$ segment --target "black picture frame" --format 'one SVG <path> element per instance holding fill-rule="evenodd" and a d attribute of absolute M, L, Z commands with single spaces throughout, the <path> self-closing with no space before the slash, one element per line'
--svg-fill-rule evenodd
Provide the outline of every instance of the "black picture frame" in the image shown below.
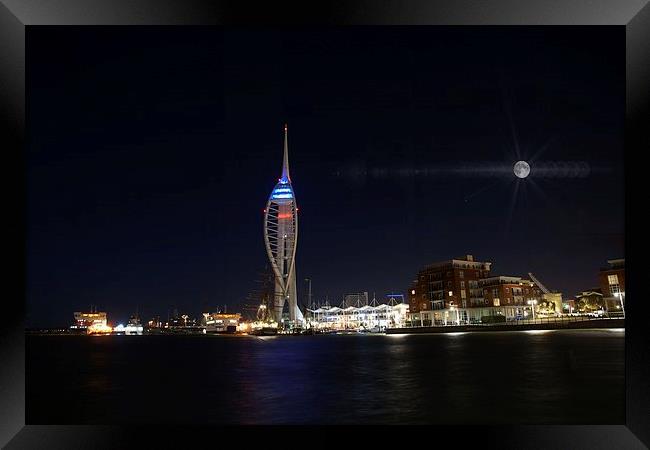
<path fill-rule="evenodd" d="M 4 156 L 9 158 L 9 170 L 5 170 L 6 194 L 4 221 L 9 227 L 4 236 L 12 253 L 5 273 L 12 289 L 7 291 L 0 330 L 0 445 L 7 448 L 122 448 L 135 442 L 146 443 L 148 447 L 183 447 L 192 436 L 215 432 L 213 427 L 148 426 L 144 427 L 25 425 L 25 348 L 24 325 L 26 276 L 25 271 L 25 187 L 24 146 L 26 142 L 25 40 L 26 27 L 44 25 L 435 25 L 602 25 L 626 27 L 626 134 L 625 138 L 627 311 L 626 328 L 626 425 L 586 426 L 497 426 L 427 427 L 426 434 L 439 435 L 463 433 L 463 445 L 484 445 L 488 442 L 498 442 L 498 448 L 644 448 L 650 444 L 650 391 L 645 383 L 650 367 L 645 323 L 648 302 L 641 298 L 639 250 L 629 240 L 639 238 L 645 224 L 640 211 L 634 219 L 631 215 L 647 203 L 643 189 L 633 189 L 634 179 L 643 182 L 642 165 L 633 163 L 650 149 L 650 7 L 647 0 L 576 0 L 569 2 L 558 0 L 517 1 L 513 0 L 474 1 L 470 0 L 303 2 L 298 5 L 270 2 L 258 6 L 254 3 L 196 0 L 53 0 L 45 2 L 34 0 L 4 0 L 0 7 L 0 138 Z M 235 432 L 221 443 L 239 442 L 250 433 L 266 436 L 270 429 Z M 318 432 L 308 428 L 301 431 L 307 436 Z M 361 435 L 346 443 L 364 441 Z"/>

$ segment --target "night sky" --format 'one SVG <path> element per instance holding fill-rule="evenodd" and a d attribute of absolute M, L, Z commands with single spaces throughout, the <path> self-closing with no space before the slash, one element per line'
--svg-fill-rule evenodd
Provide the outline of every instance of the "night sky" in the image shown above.
<path fill-rule="evenodd" d="M 531 271 L 548 287 L 570 295 L 597 286 L 597 272 L 609 259 L 624 257 L 623 150 L 625 74 L 624 27 L 437 27 L 262 30 L 205 28 L 31 27 L 27 33 L 28 64 L 27 239 L 27 326 L 69 325 L 74 310 L 86 310 L 93 304 L 108 312 L 110 323 L 125 322 L 137 307 L 144 321 L 157 314 L 164 320 L 171 305 L 193 316 L 227 303 L 229 312 L 238 310 L 267 261 L 262 234 L 263 207 L 281 172 L 283 124 L 288 123 L 291 176 L 300 211 L 297 262 L 298 291 L 301 302 L 310 276 L 315 299 L 338 304 L 344 292 L 367 291 L 381 299 L 389 292 L 404 293 L 422 265 L 467 254 L 492 263 L 493 274 L 522 276 Z M 533 159 L 530 178 L 518 181 L 510 170 L 517 159 Z M 550 162 L 563 162 L 576 170 L 548 169 Z"/>

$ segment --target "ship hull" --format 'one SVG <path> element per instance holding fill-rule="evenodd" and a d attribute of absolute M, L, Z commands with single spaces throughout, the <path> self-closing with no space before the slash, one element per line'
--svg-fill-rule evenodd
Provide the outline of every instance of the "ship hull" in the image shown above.
<path fill-rule="evenodd" d="M 255 330 L 250 333 L 251 335 L 260 336 L 270 336 L 279 334 L 277 328 L 269 327 L 267 328 L 263 328 Z"/>
<path fill-rule="evenodd" d="M 207 325 L 205 328 L 205 333 L 208 334 L 233 334 L 237 332 L 237 326 L 232 325 L 226 326 L 215 326 Z"/>

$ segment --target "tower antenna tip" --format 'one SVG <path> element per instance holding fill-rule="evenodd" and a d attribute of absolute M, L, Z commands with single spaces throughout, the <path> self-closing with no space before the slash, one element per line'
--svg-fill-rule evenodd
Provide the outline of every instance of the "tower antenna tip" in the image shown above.
<path fill-rule="evenodd" d="M 287 123 L 285 123 L 284 126 L 284 131 L 287 131 L 288 127 Z"/>

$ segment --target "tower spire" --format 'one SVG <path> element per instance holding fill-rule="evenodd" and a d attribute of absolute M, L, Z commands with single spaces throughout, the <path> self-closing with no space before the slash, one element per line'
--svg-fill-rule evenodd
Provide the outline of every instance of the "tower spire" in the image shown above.
<path fill-rule="evenodd" d="M 283 162 L 282 175 L 281 180 L 284 182 L 290 182 L 289 166 L 288 157 L 288 127 L 286 123 L 284 125 L 284 153 Z"/>

